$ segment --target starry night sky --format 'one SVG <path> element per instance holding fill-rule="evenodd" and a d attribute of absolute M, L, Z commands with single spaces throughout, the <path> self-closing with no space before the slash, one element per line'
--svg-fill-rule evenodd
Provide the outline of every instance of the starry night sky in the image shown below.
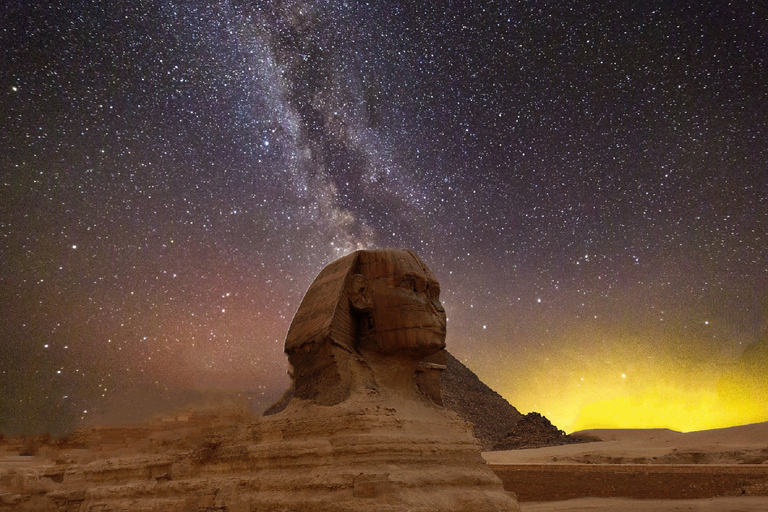
<path fill-rule="evenodd" d="M 691 429 L 768 420 L 768 137 L 768 8 L 765 1 L 480 2 L 156 0 L 110 1 L 3 2 L 0 22 L 0 432 L 64 434 L 79 425 L 145 412 L 214 390 L 242 395 L 261 408 L 287 388 L 284 336 L 306 288 L 324 265 L 356 248 L 413 248 L 439 279 L 448 316 L 448 349 L 522 411 L 538 410 L 566 430 L 596 426 L 662 426 Z"/>

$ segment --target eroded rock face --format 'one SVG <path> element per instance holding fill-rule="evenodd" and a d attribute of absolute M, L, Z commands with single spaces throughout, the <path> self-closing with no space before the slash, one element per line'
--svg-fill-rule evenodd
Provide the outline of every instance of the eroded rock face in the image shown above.
<path fill-rule="evenodd" d="M 14 508 L 31 510 L 142 510 L 186 511 L 191 510 L 338 512 L 368 511 L 473 512 L 519 511 L 519 507 L 481 457 L 479 445 L 468 422 L 440 406 L 439 373 L 445 366 L 445 313 L 439 301 L 439 285 L 425 264 L 412 251 L 358 251 L 327 266 L 312 283 L 291 325 L 285 346 L 293 371 L 293 387 L 287 405 L 277 413 L 249 422 L 231 422 L 188 431 L 184 443 L 154 442 L 146 451 L 83 463 L 64 462 L 45 468 L 16 486 Z"/>

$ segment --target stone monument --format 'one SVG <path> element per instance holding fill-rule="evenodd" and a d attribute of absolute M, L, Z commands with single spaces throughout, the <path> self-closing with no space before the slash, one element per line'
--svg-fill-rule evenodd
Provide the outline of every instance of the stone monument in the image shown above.
<path fill-rule="evenodd" d="M 469 424 L 440 406 L 439 375 L 445 361 L 446 315 L 439 299 L 439 284 L 429 269 L 414 252 L 405 250 L 357 251 L 328 265 L 311 284 L 290 326 L 285 346 L 292 369 L 293 389 L 283 410 L 260 421 L 252 434 L 260 441 L 252 447 L 251 460 L 270 460 L 263 465 L 276 498 L 271 502 L 266 494 L 254 495 L 256 510 L 379 511 L 519 511 L 515 498 L 503 490 L 501 483 L 485 464 Z"/>
<path fill-rule="evenodd" d="M 0 484 L 11 481 L 13 493 L 4 495 L 18 511 L 117 511 L 340 512 L 505 512 L 520 511 L 513 494 L 507 493 L 482 458 L 470 424 L 441 406 L 439 379 L 446 362 L 445 343 L 446 316 L 439 299 L 439 285 L 425 264 L 410 250 L 357 251 L 326 266 L 310 286 L 288 331 L 285 347 L 292 369 L 293 386 L 272 414 L 251 422 L 215 420 L 193 425 L 176 418 L 176 426 L 158 426 L 145 442 L 129 443 L 132 430 L 114 430 L 116 439 L 125 439 L 125 447 L 110 448 L 112 456 L 78 455 L 75 450 L 33 473 L 24 469 L 0 476 Z"/>

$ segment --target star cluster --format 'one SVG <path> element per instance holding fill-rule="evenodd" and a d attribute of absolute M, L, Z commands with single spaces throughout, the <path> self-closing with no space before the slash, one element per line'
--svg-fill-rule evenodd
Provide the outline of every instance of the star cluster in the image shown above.
<path fill-rule="evenodd" d="M 448 348 L 520 410 L 539 410 L 565 429 L 613 424 L 694 428 L 766 420 L 768 384 L 760 369 L 768 362 L 765 322 L 768 316 L 768 9 L 760 2 L 399 2 L 190 0 L 101 3 L 77 1 L 11 3 L 0 8 L 0 111 L 0 314 L 0 431 L 12 434 L 39 430 L 59 434 L 87 421 L 108 421 L 124 409 L 141 410 L 204 390 L 231 390 L 263 406 L 287 386 L 283 338 L 305 290 L 322 266 L 352 250 L 378 247 L 412 248 L 428 263 L 441 283 L 448 320 Z"/>

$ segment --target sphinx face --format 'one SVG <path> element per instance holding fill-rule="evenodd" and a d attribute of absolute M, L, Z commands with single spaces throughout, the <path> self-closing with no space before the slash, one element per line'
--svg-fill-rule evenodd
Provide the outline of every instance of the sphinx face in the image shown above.
<path fill-rule="evenodd" d="M 372 310 L 364 320 L 361 329 L 363 337 L 374 337 L 379 351 L 386 354 L 402 353 L 422 357 L 435 353 L 445 347 L 446 323 L 445 311 L 439 299 L 440 288 L 438 282 L 423 262 L 410 251 L 371 251 L 363 254 L 361 258 L 361 270 L 368 280 L 368 291 L 372 305 Z"/>

